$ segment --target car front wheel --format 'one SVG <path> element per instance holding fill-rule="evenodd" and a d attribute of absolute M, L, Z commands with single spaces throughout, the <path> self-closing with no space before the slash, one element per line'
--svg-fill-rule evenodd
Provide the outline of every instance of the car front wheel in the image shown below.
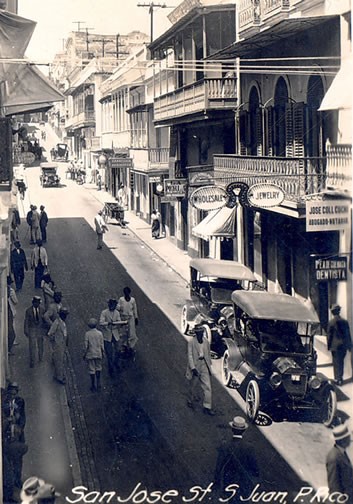
<path fill-rule="evenodd" d="M 185 304 L 182 309 L 181 320 L 181 329 L 182 333 L 186 335 L 188 333 L 189 329 L 189 323 L 187 319 L 187 307 Z"/>
<path fill-rule="evenodd" d="M 330 427 L 332 424 L 336 414 L 337 408 L 337 398 L 336 393 L 334 390 L 330 389 L 326 394 L 323 407 L 322 421 L 323 423 L 326 427 Z"/>
<path fill-rule="evenodd" d="M 246 392 L 246 411 L 249 421 L 254 422 L 256 419 L 259 411 L 260 401 L 260 392 L 258 384 L 255 380 L 250 380 L 247 387 Z"/>
<path fill-rule="evenodd" d="M 222 359 L 222 365 L 221 369 L 222 373 L 222 379 L 223 383 L 225 386 L 229 386 L 232 380 L 232 377 L 231 372 L 229 369 L 229 351 L 227 348 L 224 353 Z"/>

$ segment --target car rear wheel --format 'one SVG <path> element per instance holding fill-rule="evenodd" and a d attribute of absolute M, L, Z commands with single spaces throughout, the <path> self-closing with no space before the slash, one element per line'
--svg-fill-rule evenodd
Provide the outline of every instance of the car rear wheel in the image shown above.
<path fill-rule="evenodd" d="M 190 327 L 189 323 L 187 319 L 187 307 L 185 304 L 182 309 L 181 320 L 181 329 L 182 333 L 186 335 L 188 332 Z"/>
<path fill-rule="evenodd" d="M 222 369 L 221 367 L 222 375 L 222 379 L 223 383 L 225 386 L 229 386 L 232 380 L 232 377 L 231 372 L 229 369 L 229 351 L 227 348 L 224 353 L 222 359 Z"/>
<path fill-rule="evenodd" d="M 254 422 L 256 419 L 259 411 L 260 401 L 260 392 L 258 384 L 255 380 L 250 380 L 247 387 L 246 392 L 246 411 L 249 421 Z"/>
<path fill-rule="evenodd" d="M 335 391 L 331 389 L 326 394 L 324 403 L 323 408 L 322 422 L 326 427 L 330 427 L 332 424 L 336 414 L 337 408 L 337 398 L 336 393 Z"/>

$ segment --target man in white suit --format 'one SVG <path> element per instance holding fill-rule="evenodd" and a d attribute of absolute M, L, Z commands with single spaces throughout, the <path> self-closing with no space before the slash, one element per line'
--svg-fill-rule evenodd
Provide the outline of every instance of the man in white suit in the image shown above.
<path fill-rule="evenodd" d="M 102 311 L 100 316 L 99 325 L 103 333 L 104 341 L 104 348 L 107 358 L 109 375 L 113 377 L 114 369 L 114 362 L 117 367 L 118 365 L 118 343 L 120 339 L 120 334 L 119 329 L 122 323 L 119 311 L 117 309 L 117 300 L 112 298 L 108 300 L 108 308 Z"/>
<path fill-rule="evenodd" d="M 215 414 L 212 408 L 212 393 L 211 384 L 212 364 L 209 343 L 205 335 L 205 329 L 201 326 L 196 326 L 194 331 L 195 333 L 194 337 L 188 342 L 188 360 L 186 374 L 186 378 L 190 381 L 189 398 L 187 404 L 190 408 L 194 409 L 195 393 L 195 388 L 197 383 L 200 383 L 204 395 L 203 404 L 203 413 L 213 416 Z"/>

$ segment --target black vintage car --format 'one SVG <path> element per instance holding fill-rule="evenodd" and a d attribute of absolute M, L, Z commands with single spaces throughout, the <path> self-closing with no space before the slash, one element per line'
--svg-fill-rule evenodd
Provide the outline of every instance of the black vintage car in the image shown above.
<path fill-rule="evenodd" d="M 314 331 L 320 321 L 311 306 L 290 295 L 256 291 L 237 291 L 232 293 L 233 309 L 225 312 L 231 337 L 224 340 L 228 348 L 224 353 L 222 363 L 222 377 L 225 385 L 237 388 L 245 400 L 247 415 L 250 421 L 255 421 L 261 411 L 275 420 L 289 420 L 293 418 L 311 421 L 321 421 L 327 426 L 331 425 L 335 417 L 337 404 L 336 395 L 333 385 L 323 374 L 317 372 L 317 354 L 314 347 Z"/>
<path fill-rule="evenodd" d="M 41 171 L 40 176 L 40 180 L 42 187 L 55 187 L 59 186 L 60 180 L 60 178 L 57 173 L 57 164 L 53 163 L 41 163 L 40 165 Z"/>
<path fill-rule="evenodd" d="M 203 324 L 207 333 L 211 346 L 212 357 L 216 358 L 221 356 L 226 348 L 225 344 L 222 341 L 223 331 L 223 327 L 225 319 L 221 314 L 222 308 L 232 306 L 231 296 L 232 292 L 239 289 L 251 289 L 256 280 L 255 276 L 249 268 L 242 264 L 234 261 L 212 259 L 206 258 L 200 258 L 190 260 L 190 298 L 183 307 L 181 317 L 181 330 L 185 335 L 192 331 L 195 325 Z"/>

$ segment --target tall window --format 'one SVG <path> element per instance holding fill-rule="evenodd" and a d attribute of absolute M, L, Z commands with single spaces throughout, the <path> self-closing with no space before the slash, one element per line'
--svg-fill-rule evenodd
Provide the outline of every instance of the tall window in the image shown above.
<path fill-rule="evenodd" d="M 275 156 L 286 156 L 286 106 L 288 102 L 288 93 L 287 86 L 284 79 L 281 76 L 277 82 L 275 91 L 274 108 L 275 121 L 274 128 L 274 152 Z"/>
<path fill-rule="evenodd" d="M 250 155 L 257 156 L 255 155 L 261 154 L 262 134 L 262 130 L 261 117 L 259 103 L 260 102 L 258 92 L 255 86 L 253 86 L 250 92 L 249 99 L 249 105 L 250 127 Z"/>

